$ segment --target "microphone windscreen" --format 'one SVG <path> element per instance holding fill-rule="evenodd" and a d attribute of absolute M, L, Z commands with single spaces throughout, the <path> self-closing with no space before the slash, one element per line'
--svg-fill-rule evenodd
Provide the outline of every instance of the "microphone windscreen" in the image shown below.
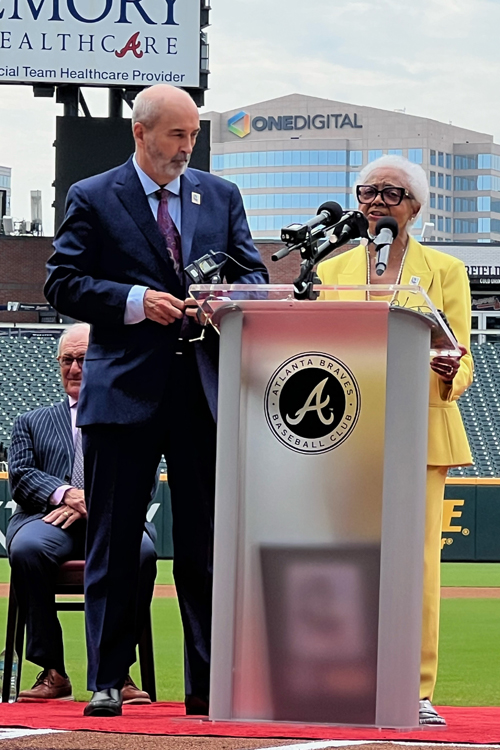
<path fill-rule="evenodd" d="M 329 213 L 330 217 L 326 226 L 331 226 L 337 223 L 341 218 L 343 214 L 343 210 L 341 206 L 336 202 L 332 201 L 327 201 L 320 206 L 317 211 L 317 215 L 324 211 Z"/>
<path fill-rule="evenodd" d="M 387 216 L 378 220 L 375 231 L 377 236 L 383 229 L 387 229 L 392 232 L 393 238 L 397 237 L 399 229 L 397 222 L 393 217 Z"/>

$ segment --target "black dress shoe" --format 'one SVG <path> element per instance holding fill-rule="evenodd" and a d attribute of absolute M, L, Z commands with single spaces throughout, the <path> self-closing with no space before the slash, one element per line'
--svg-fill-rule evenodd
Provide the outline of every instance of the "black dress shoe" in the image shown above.
<path fill-rule="evenodd" d="M 209 712 L 209 704 L 208 697 L 191 694 L 185 696 L 185 703 L 186 715 L 201 715 L 208 716 Z"/>
<path fill-rule="evenodd" d="M 91 700 L 85 708 L 84 713 L 85 716 L 122 716 L 122 699 L 121 690 L 112 688 L 94 692 Z"/>

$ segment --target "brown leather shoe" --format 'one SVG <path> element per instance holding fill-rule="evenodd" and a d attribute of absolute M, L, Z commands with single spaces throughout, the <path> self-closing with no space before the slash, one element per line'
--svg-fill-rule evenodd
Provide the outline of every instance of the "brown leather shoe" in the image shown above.
<path fill-rule="evenodd" d="M 126 676 L 124 685 L 121 692 L 123 704 L 129 704 L 142 705 L 151 704 L 151 700 L 149 694 L 145 691 L 140 690 L 135 684 L 129 674 Z"/>
<path fill-rule="evenodd" d="M 18 702 L 35 702 L 48 699 L 59 700 L 74 700 L 72 693 L 72 687 L 69 678 L 61 676 L 55 669 L 45 669 L 39 673 L 35 683 L 31 689 L 25 690 L 20 692 L 17 699 Z"/>

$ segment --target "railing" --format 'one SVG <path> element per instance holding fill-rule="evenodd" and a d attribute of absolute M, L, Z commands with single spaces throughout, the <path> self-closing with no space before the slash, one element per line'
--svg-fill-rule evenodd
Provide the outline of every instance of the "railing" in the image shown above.
<path fill-rule="evenodd" d="M 473 329 L 471 332 L 471 342 L 481 344 L 483 344 L 487 342 L 500 341 L 500 329 Z"/>

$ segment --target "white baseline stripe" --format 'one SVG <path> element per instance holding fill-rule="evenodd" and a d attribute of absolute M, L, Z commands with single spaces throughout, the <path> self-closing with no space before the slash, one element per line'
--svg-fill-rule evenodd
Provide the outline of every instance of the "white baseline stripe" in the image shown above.
<path fill-rule="evenodd" d="M 425 732 L 424 732 L 421 740 L 406 741 L 384 740 L 343 740 L 315 741 L 307 743 L 301 743 L 264 748 L 261 750 L 320 750 L 331 747 L 336 748 L 351 746 L 371 744 L 385 744 L 397 746 L 412 746 L 419 745 L 429 747 L 451 748 L 467 748 L 467 750 L 485 750 L 489 748 L 497 750 L 500 748 L 500 744 L 451 743 L 440 742 L 438 743 L 425 741 Z"/>
<path fill-rule="evenodd" d="M 65 730 L 37 729 L 4 729 L 0 729 L 0 740 L 8 740 L 23 737 L 48 734 L 55 733 L 64 733 Z"/>

